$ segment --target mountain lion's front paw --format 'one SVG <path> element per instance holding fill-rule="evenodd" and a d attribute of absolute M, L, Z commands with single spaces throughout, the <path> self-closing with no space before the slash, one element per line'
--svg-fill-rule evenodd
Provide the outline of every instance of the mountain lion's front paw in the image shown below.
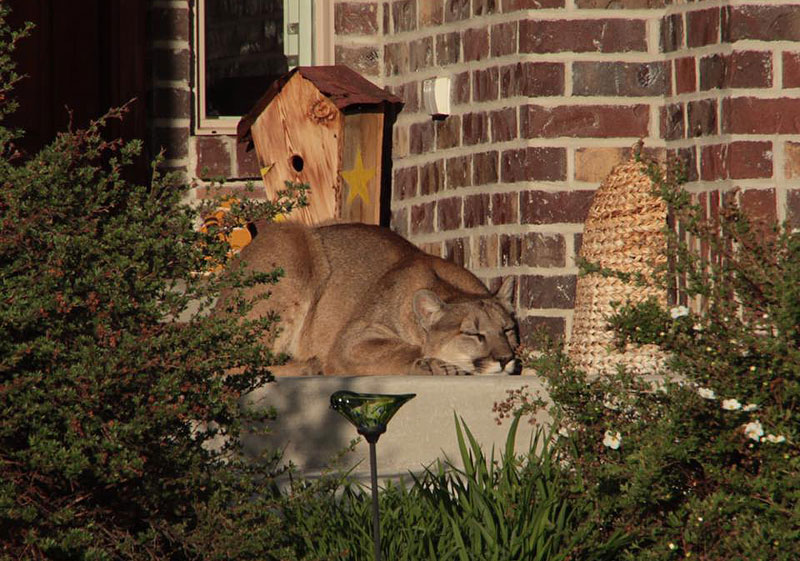
<path fill-rule="evenodd" d="M 459 367 L 436 358 L 422 358 L 415 360 L 411 374 L 424 375 L 454 376 L 459 375 L 471 375 L 471 373 L 461 369 Z"/>

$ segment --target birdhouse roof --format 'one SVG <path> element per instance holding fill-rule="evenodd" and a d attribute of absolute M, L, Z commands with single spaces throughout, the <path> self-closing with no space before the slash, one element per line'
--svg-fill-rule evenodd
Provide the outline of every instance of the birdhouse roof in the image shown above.
<path fill-rule="evenodd" d="M 399 109 L 404 105 L 401 99 L 376 86 L 348 67 L 340 65 L 333 66 L 303 66 L 295 68 L 273 82 L 247 115 L 240 120 L 237 126 L 237 135 L 240 142 L 251 142 L 250 128 L 259 116 L 294 75 L 298 73 L 304 78 L 308 80 L 341 111 L 354 106 L 371 106 L 382 105 Z"/>

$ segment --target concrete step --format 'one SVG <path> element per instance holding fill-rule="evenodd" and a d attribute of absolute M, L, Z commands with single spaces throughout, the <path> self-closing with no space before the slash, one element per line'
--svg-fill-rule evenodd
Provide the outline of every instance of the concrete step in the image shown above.
<path fill-rule="evenodd" d="M 454 414 L 462 418 L 487 455 L 494 446 L 496 459 L 504 449 L 510 423 L 508 419 L 498 426 L 492 409 L 495 403 L 505 400 L 510 392 L 526 386 L 529 392 L 548 398 L 542 380 L 531 372 L 523 371 L 522 376 L 458 377 L 404 376 L 312 377 L 283 377 L 247 395 L 243 400 L 245 406 L 260 408 L 274 407 L 278 415 L 277 421 L 270 423 L 271 433 L 267 435 L 249 434 L 244 439 L 245 454 L 255 458 L 264 450 L 282 449 L 285 463 L 292 462 L 304 476 L 316 477 L 328 468 L 352 469 L 355 479 L 369 479 L 369 445 L 363 440 L 352 450 L 333 462 L 357 435 L 355 428 L 342 416 L 330 408 L 330 395 L 339 390 L 349 390 L 357 392 L 398 394 L 415 393 L 416 397 L 403 405 L 390 422 L 386 433 L 381 436 L 377 444 L 378 477 L 396 479 L 411 472 L 418 473 L 438 459 L 449 459 L 455 466 L 463 467 L 456 437 Z M 541 411 L 530 425 L 525 418 L 520 424 L 516 439 L 517 453 L 527 452 L 537 427 L 549 425 L 550 417 Z"/>

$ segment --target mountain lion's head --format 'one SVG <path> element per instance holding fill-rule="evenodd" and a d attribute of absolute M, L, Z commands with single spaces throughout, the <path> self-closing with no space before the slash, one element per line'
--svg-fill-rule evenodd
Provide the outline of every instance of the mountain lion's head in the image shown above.
<path fill-rule="evenodd" d="M 418 290 L 414 297 L 414 310 L 416 318 L 427 335 L 422 351 L 426 357 L 439 359 L 472 374 L 517 374 L 517 363 L 514 352 L 518 344 L 517 325 L 511 314 L 511 297 L 513 290 L 513 277 L 508 277 L 494 296 L 459 301 L 445 302 L 430 290 Z"/>

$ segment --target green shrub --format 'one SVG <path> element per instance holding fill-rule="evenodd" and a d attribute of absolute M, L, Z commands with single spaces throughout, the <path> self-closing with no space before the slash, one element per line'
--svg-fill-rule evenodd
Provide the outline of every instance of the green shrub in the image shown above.
<path fill-rule="evenodd" d="M 413 479 L 412 486 L 387 483 L 380 496 L 382 552 L 385 559 L 415 561 L 431 560 L 482 561 L 613 559 L 627 540 L 621 532 L 599 542 L 585 542 L 588 525 L 583 522 L 589 514 L 580 498 L 570 496 L 570 477 L 557 463 L 543 431 L 538 432 L 527 454 L 518 458 L 514 451 L 518 417 L 509 430 L 505 450 L 498 462 L 493 453 L 487 457 L 466 426 L 456 420 L 456 429 L 464 470 L 437 462 L 436 467 Z M 312 500 L 292 502 L 286 512 L 287 520 L 304 540 L 306 552 L 314 558 L 346 560 L 372 559 L 371 498 L 363 489 L 335 483 L 324 491 L 324 486 L 313 486 Z"/>
<path fill-rule="evenodd" d="M 669 267 L 660 272 L 664 289 L 680 289 L 679 304 L 666 311 L 651 301 L 636 306 L 622 305 L 609 320 L 620 346 L 653 342 L 670 354 L 664 383 L 654 385 L 621 370 L 617 375 L 599 378 L 574 369 L 560 346 L 528 363 L 548 378 L 554 413 L 564 435 L 557 445 L 563 459 L 579 473 L 585 496 L 594 506 L 599 537 L 621 530 L 635 534 L 636 543 L 626 556 L 631 559 L 754 559 L 787 560 L 800 558 L 800 473 L 798 401 L 800 397 L 800 233 L 754 225 L 733 203 L 724 206 L 717 221 L 707 220 L 676 182 L 677 173 L 664 177 L 654 165 L 651 169 L 653 181 L 684 229 L 681 236 L 670 233 Z M 508 403 L 524 410 L 534 409 L 517 395 Z"/>
<path fill-rule="evenodd" d="M 187 188 L 155 172 L 150 185 L 135 185 L 123 180 L 125 166 L 138 154 L 139 144 L 103 139 L 103 126 L 108 119 L 121 118 L 123 111 L 114 110 L 85 129 L 60 134 L 52 144 L 25 161 L 15 155 L 13 131 L 0 127 L 0 444 L 0 559 L 288 559 L 292 556 L 271 489 L 274 461 L 255 466 L 240 463 L 235 453 L 241 419 L 237 401 L 240 394 L 269 379 L 268 366 L 276 359 L 258 340 L 273 318 L 240 323 L 237 313 L 224 317 L 204 315 L 221 287 L 275 281 L 277 273 L 228 278 L 208 270 L 227 259 L 228 245 L 213 232 L 197 232 L 198 212 L 182 202 Z M 17 40 L 3 21 L 6 9 L 0 7 L 0 116 L 11 110 L 8 85 L 16 80 L 8 54 Z M 290 192 L 282 203 L 261 205 L 259 215 L 267 217 L 291 207 L 296 199 Z M 185 322 L 175 321 L 193 301 L 201 309 Z M 241 302 L 235 312 L 246 311 L 248 303 Z"/>

